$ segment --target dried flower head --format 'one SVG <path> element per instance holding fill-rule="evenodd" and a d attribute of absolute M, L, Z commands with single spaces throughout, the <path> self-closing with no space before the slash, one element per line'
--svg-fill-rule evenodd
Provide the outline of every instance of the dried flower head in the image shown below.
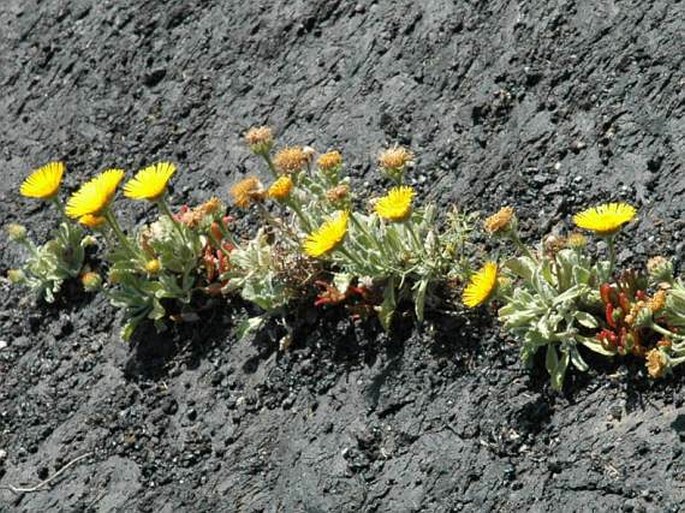
<path fill-rule="evenodd" d="M 508 232 L 514 228 L 515 218 L 515 211 L 513 207 L 507 206 L 502 208 L 497 212 L 486 219 L 483 225 L 486 232 L 491 235 L 499 234 Z"/>
<path fill-rule="evenodd" d="M 560 251 L 566 246 L 567 241 L 563 236 L 551 234 L 546 236 L 543 243 L 543 248 L 546 255 L 552 258 Z"/>
<path fill-rule="evenodd" d="M 123 169 L 110 169 L 103 172 L 81 186 L 69 199 L 66 206 L 66 214 L 73 219 L 77 219 L 89 214 L 99 216 L 108 207 L 116 192 L 117 187 L 125 175 Z"/>
<path fill-rule="evenodd" d="M 106 218 L 102 216 L 98 216 L 90 214 L 85 214 L 87 215 L 81 216 L 78 220 L 78 222 L 83 225 L 92 229 L 96 229 L 102 227 L 106 221 Z"/>
<path fill-rule="evenodd" d="M 395 222 L 400 222 L 405 220 L 410 216 L 412 209 L 412 201 L 415 193 L 412 187 L 406 186 L 399 186 L 391 189 L 387 194 L 376 201 L 374 207 L 376 214 L 380 217 L 387 220 Z"/>
<path fill-rule="evenodd" d="M 223 210 L 224 206 L 220 199 L 216 197 L 212 197 L 206 202 L 191 209 L 186 206 L 184 206 L 179 213 L 174 216 L 179 222 L 191 228 L 196 228 L 206 217 L 216 215 L 220 213 Z"/>
<path fill-rule="evenodd" d="M 27 230 L 25 226 L 17 223 L 9 223 L 6 227 L 7 234 L 10 240 L 16 242 L 20 242 L 24 241 L 27 237 Z"/>
<path fill-rule="evenodd" d="M 233 186 L 230 191 L 236 205 L 241 208 L 246 208 L 254 201 L 259 201 L 263 200 L 265 193 L 262 183 L 255 177 L 247 177 Z"/>
<path fill-rule="evenodd" d="M 166 191 L 168 182 L 176 171 L 176 166 L 170 162 L 158 162 L 147 167 L 137 172 L 135 176 L 124 185 L 124 196 L 132 199 L 141 200 L 146 200 L 155 202 L 161 199 Z"/>
<path fill-rule="evenodd" d="M 668 356 L 662 351 L 655 348 L 647 352 L 646 357 L 646 366 L 650 377 L 654 379 L 663 377 L 669 369 L 669 365 Z"/>
<path fill-rule="evenodd" d="M 333 150 L 325 153 L 319 156 L 317 160 L 317 165 L 322 172 L 329 173 L 338 171 L 341 166 L 343 162 L 341 153 L 337 150 Z"/>
<path fill-rule="evenodd" d="M 343 241 L 346 235 L 350 213 L 347 211 L 342 211 L 325 221 L 322 225 L 308 236 L 303 245 L 305 253 L 309 256 L 314 257 L 320 257 L 329 253 L 339 246 Z"/>
<path fill-rule="evenodd" d="M 155 258 L 155 259 L 148 260 L 145 264 L 145 271 L 150 275 L 155 275 L 159 273 L 161 269 L 161 263 L 159 259 Z"/>
<path fill-rule="evenodd" d="M 80 278 L 83 287 L 86 292 L 93 292 L 99 290 L 102 284 L 102 278 L 100 274 L 92 271 L 89 271 L 82 274 Z"/>
<path fill-rule="evenodd" d="M 573 220 L 578 227 L 592 231 L 601 236 L 609 236 L 614 234 L 620 230 L 623 225 L 631 221 L 636 215 L 636 211 L 634 207 L 626 203 L 609 203 L 587 209 L 574 215 Z"/>
<path fill-rule="evenodd" d="M 350 188 L 348 184 L 340 184 L 326 191 L 326 198 L 332 203 L 338 203 L 345 200 L 349 196 Z"/>
<path fill-rule="evenodd" d="M 274 140 L 273 137 L 272 128 L 265 126 L 251 127 L 245 135 L 245 141 L 253 152 L 258 155 L 265 155 L 272 149 Z"/>
<path fill-rule="evenodd" d="M 587 245 L 587 241 L 586 237 L 582 234 L 578 232 L 573 232 L 567 237 L 566 242 L 567 246 L 574 249 L 584 249 Z"/>
<path fill-rule="evenodd" d="M 59 191 L 63 175 L 65 171 L 65 164 L 62 162 L 50 162 L 34 171 L 25 179 L 20 188 L 20 195 L 27 197 L 48 200 L 56 196 Z"/>
<path fill-rule="evenodd" d="M 649 308 L 652 313 L 656 313 L 663 309 L 666 304 L 667 294 L 666 290 L 658 290 L 650 299 L 648 304 Z"/>
<path fill-rule="evenodd" d="M 393 170 L 407 167 L 413 163 L 414 155 L 410 150 L 401 146 L 394 146 L 394 147 L 383 150 L 379 156 L 378 162 L 380 167 L 386 170 Z"/>
<path fill-rule="evenodd" d="M 309 161 L 309 157 L 302 147 L 287 147 L 277 152 L 273 160 L 273 163 L 276 169 L 279 174 L 290 174 L 298 172 L 304 168 Z"/>
<path fill-rule="evenodd" d="M 289 175 L 280 176 L 269 188 L 268 191 L 268 196 L 279 201 L 282 201 L 288 198 L 292 190 L 293 186 L 293 181 Z"/>
<path fill-rule="evenodd" d="M 498 271 L 496 262 L 489 261 L 477 272 L 472 276 L 462 294 L 462 300 L 465 306 L 472 308 L 479 306 L 487 302 L 493 295 L 496 290 L 497 286 Z"/>

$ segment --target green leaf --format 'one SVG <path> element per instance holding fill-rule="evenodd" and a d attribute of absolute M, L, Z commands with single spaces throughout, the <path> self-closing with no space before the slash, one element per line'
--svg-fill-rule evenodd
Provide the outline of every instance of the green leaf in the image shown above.
<path fill-rule="evenodd" d="M 243 341 L 247 336 L 256 331 L 260 329 L 264 324 L 266 320 L 266 316 L 262 315 L 263 316 L 258 316 L 249 318 L 241 322 L 238 326 L 236 332 L 239 341 Z"/>
<path fill-rule="evenodd" d="M 547 347 L 546 358 L 546 368 L 549 374 L 554 378 L 559 362 L 557 351 L 553 344 L 549 344 Z"/>
<path fill-rule="evenodd" d="M 378 314 L 381 324 L 387 333 L 390 329 L 393 315 L 396 308 L 396 303 L 394 279 L 392 278 L 388 280 L 388 281 L 383 292 L 383 301 L 380 307 Z"/>
<path fill-rule="evenodd" d="M 427 291 L 428 285 L 429 283 L 427 279 L 423 279 L 418 282 L 414 285 L 414 293 L 415 311 L 418 321 L 422 322 L 424 319 L 424 314 Z"/>
<path fill-rule="evenodd" d="M 562 390 L 564 380 L 570 359 L 570 356 L 568 352 L 564 352 L 562 356 L 561 360 L 559 360 L 553 374 L 551 375 L 552 379 L 552 388 L 558 391 Z"/>
<path fill-rule="evenodd" d="M 574 314 L 574 318 L 583 326 L 590 329 L 595 329 L 599 328 L 599 323 L 596 318 L 587 312 L 578 311 Z"/>

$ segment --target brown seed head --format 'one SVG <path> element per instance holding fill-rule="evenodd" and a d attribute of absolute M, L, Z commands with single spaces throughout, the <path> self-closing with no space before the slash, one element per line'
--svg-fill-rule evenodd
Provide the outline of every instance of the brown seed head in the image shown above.
<path fill-rule="evenodd" d="M 668 358 L 663 352 L 658 349 L 651 349 L 646 355 L 646 367 L 647 367 L 649 376 L 654 379 L 660 378 L 664 376 L 669 367 Z"/>
<path fill-rule="evenodd" d="M 657 256 L 650 258 L 647 262 L 647 269 L 650 277 L 656 280 L 669 282 L 673 280 L 673 265 L 670 260 L 662 256 Z"/>
<path fill-rule="evenodd" d="M 240 208 L 246 208 L 254 201 L 263 201 L 265 193 L 262 183 L 255 177 L 247 177 L 233 186 L 230 191 L 236 205 Z"/>
<path fill-rule="evenodd" d="M 343 162 L 341 153 L 337 150 L 333 150 L 325 153 L 319 156 L 317 160 L 317 165 L 322 171 L 327 172 L 335 171 L 341 166 Z"/>
<path fill-rule="evenodd" d="M 310 159 L 309 154 L 301 147 L 287 147 L 277 152 L 273 160 L 274 165 L 279 174 L 290 174 L 298 172 L 306 166 Z"/>
<path fill-rule="evenodd" d="M 508 206 L 502 208 L 497 212 L 489 217 L 484 222 L 484 228 L 487 233 L 491 235 L 508 232 L 513 228 L 513 221 L 515 217 L 515 211 L 513 207 Z"/>
<path fill-rule="evenodd" d="M 268 153 L 273 145 L 273 134 L 271 128 L 264 126 L 261 126 L 250 128 L 245 135 L 245 140 L 255 154 L 263 154 Z"/>
<path fill-rule="evenodd" d="M 350 190 L 349 184 L 340 184 L 330 189 L 326 192 L 326 196 L 328 200 L 332 203 L 337 203 L 344 200 L 348 197 Z"/>
<path fill-rule="evenodd" d="M 394 146 L 396 147 L 389 148 L 381 152 L 378 159 L 379 166 L 385 171 L 389 173 L 395 172 L 413 164 L 414 156 L 413 152 L 401 146 Z"/>

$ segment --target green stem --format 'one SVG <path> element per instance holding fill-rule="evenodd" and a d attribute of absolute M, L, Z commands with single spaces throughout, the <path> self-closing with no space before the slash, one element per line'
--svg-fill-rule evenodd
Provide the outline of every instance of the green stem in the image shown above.
<path fill-rule="evenodd" d="M 273 177 L 276 178 L 279 176 L 271 158 L 270 154 L 268 152 L 263 154 L 262 155 L 268 167 L 271 172 Z"/>
<path fill-rule="evenodd" d="M 129 238 L 125 235 L 118 222 L 116 218 L 111 211 L 107 207 L 103 214 L 108 223 L 119 240 L 129 252 L 132 256 L 137 257 L 138 253 L 132 244 Z"/>
<path fill-rule="evenodd" d="M 36 247 L 30 239 L 24 238 L 19 242 L 23 245 L 36 257 L 38 257 L 38 251 Z"/>
<path fill-rule="evenodd" d="M 528 247 L 523 243 L 518 235 L 515 231 L 512 231 L 510 235 L 511 239 L 520 251 L 526 256 L 530 258 L 535 261 L 537 260 Z"/>
<path fill-rule="evenodd" d="M 290 198 L 287 202 L 286 205 L 290 207 L 294 211 L 301 222 L 305 231 L 307 232 L 311 232 L 311 224 L 302 211 L 301 207 L 298 203 L 294 198 Z"/>
<path fill-rule="evenodd" d="M 53 203 L 60 213 L 60 214 L 65 221 L 69 222 L 71 221 L 66 214 L 64 205 L 61 201 L 58 196 L 54 196 L 51 200 L 52 204 Z"/>
<path fill-rule="evenodd" d="M 649 328 L 662 335 L 671 339 L 676 339 L 685 340 L 685 335 L 679 335 L 672 332 L 668 330 L 653 322 L 652 323 Z"/>
<path fill-rule="evenodd" d="M 294 242 L 299 243 L 299 240 L 295 233 L 286 225 L 281 221 L 275 218 L 262 203 L 257 203 L 258 209 L 261 215 L 265 220 L 269 224 L 270 224 L 280 231 L 285 232 Z"/>
<path fill-rule="evenodd" d="M 335 250 L 339 251 L 356 265 L 360 270 L 365 268 L 364 264 L 361 262 L 355 257 L 345 248 L 341 246 Z"/>
<path fill-rule="evenodd" d="M 422 255 L 426 251 L 424 245 L 420 243 L 419 239 L 414 229 L 413 223 L 411 222 L 411 218 L 404 222 L 418 250 Z"/>
<path fill-rule="evenodd" d="M 612 275 L 614 270 L 616 257 L 614 238 L 613 236 L 609 236 L 607 239 L 608 250 L 609 256 L 609 263 L 608 276 L 606 276 L 607 281 Z"/>

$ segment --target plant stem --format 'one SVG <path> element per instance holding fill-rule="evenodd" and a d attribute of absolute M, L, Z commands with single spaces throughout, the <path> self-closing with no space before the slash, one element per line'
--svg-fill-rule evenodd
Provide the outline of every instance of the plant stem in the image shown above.
<path fill-rule="evenodd" d="M 510 234 L 511 239 L 520 251 L 526 256 L 530 258 L 535 261 L 537 260 L 528 247 L 523 243 L 518 235 L 514 230 Z"/>
<path fill-rule="evenodd" d="M 132 256 L 137 257 L 138 253 L 134 247 L 131 243 L 130 239 L 125 235 L 118 222 L 112 212 L 107 207 L 103 214 L 105 218 L 119 240 L 129 252 Z"/>
<path fill-rule="evenodd" d="M 270 153 L 266 152 L 262 154 L 263 157 L 266 162 L 269 169 L 272 174 L 273 178 L 278 178 L 278 174 L 271 158 Z"/>
<path fill-rule="evenodd" d="M 51 200 L 52 204 L 53 203 L 60 213 L 60 214 L 65 221 L 69 222 L 71 221 L 67 216 L 65 212 L 65 208 L 64 205 L 61 201 L 58 196 L 54 196 Z"/>
<path fill-rule="evenodd" d="M 609 266 L 607 280 L 612 276 L 614 270 L 616 257 L 615 251 L 614 236 L 609 236 L 607 239 L 608 250 L 609 256 Z"/>
<path fill-rule="evenodd" d="M 297 201 L 297 200 L 291 197 L 287 202 L 286 205 L 290 207 L 294 211 L 301 222 L 306 233 L 311 231 L 311 225 L 308 219 L 304 215 L 302 211 L 301 207 Z"/>
<path fill-rule="evenodd" d="M 668 330 L 653 322 L 649 328 L 660 334 L 670 338 L 675 339 L 685 340 L 685 335 L 676 334 Z"/>
<path fill-rule="evenodd" d="M 364 265 L 345 248 L 341 246 L 341 247 L 337 248 L 337 251 L 339 251 L 356 265 L 360 270 L 360 271 L 365 268 Z"/>

